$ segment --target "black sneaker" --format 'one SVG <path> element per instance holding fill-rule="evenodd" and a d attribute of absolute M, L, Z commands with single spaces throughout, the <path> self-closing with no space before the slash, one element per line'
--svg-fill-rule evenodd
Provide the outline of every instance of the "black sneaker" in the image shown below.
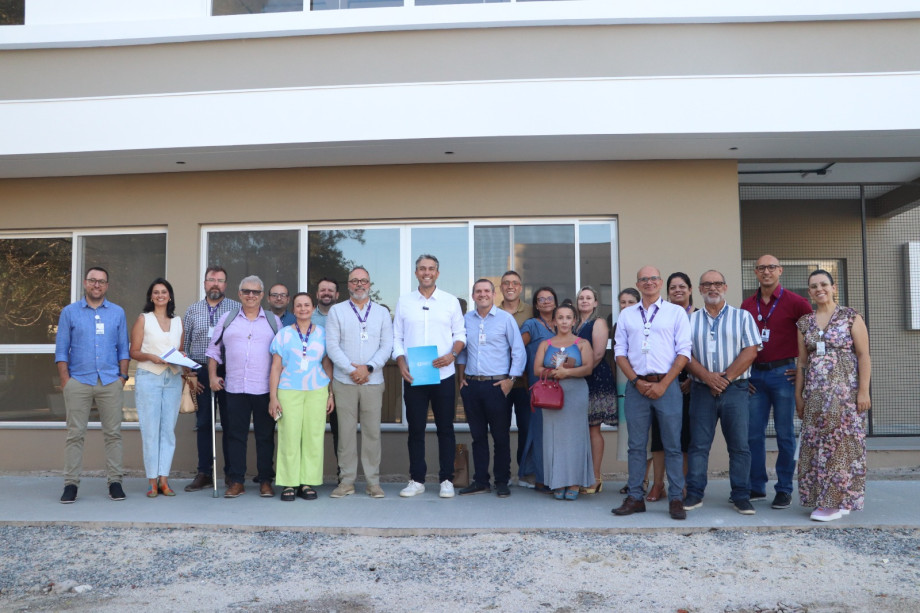
<path fill-rule="evenodd" d="M 752 515 L 756 513 L 755 509 L 748 498 L 743 500 L 737 500 L 733 502 L 735 510 L 741 514 L 746 515 Z"/>
<path fill-rule="evenodd" d="M 771 505 L 772 509 L 788 509 L 791 505 L 791 496 L 789 493 L 781 492 L 777 492 L 775 497 Z"/>
<path fill-rule="evenodd" d="M 62 496 L 61 495 L 60 502 L 63 504 L 69 504 L 74 503 L 77 497 L 77 493 L 78 489 L 76 485 L 70 484 L 65 486 Z"/>
<path fill-rule="evenodd" d="M 459 495 L 467 495 L 487 493 L 491 492 L 490 486 L 474 482 L 468 486 L 459 490 Z"/>
<path fill-rule="evenodd" d="M 683 507 L 685 511 L 696 509 L 703 505 L 702 499 L 691 495 L 689 495 L 684 498 L 683 503 Z"/>
<path fill-rule="evenodd" d="M 507 483 L 502 483 L 500 484 L 496 484 L 495 490 L 496 490 L 497 497 L 502 498 L 506 498 L 510 496 L 510 491 L 509 487 Z"/>
<path fill-rule="evenodd" d="M 109 498 L 115 501 L 120 501 L 125 499 L 126 497 L 120 482 L 114 482 L 109 485 Z"/>
<path fill-rule="evenodd" d="M 761 492 L 750 491 L 749 499 L 752 503 L 755 502 L 762 501 L 766 499 L 766 494 Z"/>

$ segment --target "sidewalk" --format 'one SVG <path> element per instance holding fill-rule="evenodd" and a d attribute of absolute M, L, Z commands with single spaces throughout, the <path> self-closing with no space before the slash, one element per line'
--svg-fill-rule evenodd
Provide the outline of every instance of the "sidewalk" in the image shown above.
<path fill-rule="evenodd" d="M 624 498 L 616 491 L 623 483 L 607 481 L 603 493 L 591 496 L 581 495 L 576 502 L 554 500 L 551 496 L 515 486 L 509 499 L 499 499 L 493 494 L 439 499 L 437 484 L 429 483 L 425 494 L 404 500 L 397 494 L 404 484 L 384 483 L 385 499 L 372 499 L 364 494 L 364 482 L 356 483 L 356 494 L 340 499 L 328 498 L 334 486 L 327 484 L 318 489 L 319 500 L 286 502 L 258 497 L 258 486 L 247 482 L 245 494 L 235 499 L 223 499 L 223 488 L 218 488 L 219 498 L 214 498 L 211 490 L 194 493 L 182 491 L 188 480 L 176 479 L 170 481 L 178 496 L 146 499 L 147 480 L 134 478 L 123 481 L 127 499 L 119 502 L 109 501 L 104 478 L 82 478 L 77 503 L 65 505 L 58 503 L 64 484 L 61 477 L 0 476 L 0 524 L 15 525 L 68 524 L 98 527 L 210 527 L 261 530 L 277 529 L 320 532 L 330 534 L 403 535 L 448 535 L 468 533 L 579 530 L 607 533 L 681 531 L 688 532 L 734 529 L 750 531 L 821 528 L 920 528 L 920 514 L 914 504 L 920 497 L 920 480 L 881 480 L 868 482 L 866 509 L 830 523 L 812 522 L 793 494 L 793 506 L 785 510 L 771 510 L 772 491 L 766 501 L 755 503 L 756 515 L 742 516 L 727 501 L 730 488 L 727 480 L 710 480 L 703 507 L 689 512 L 687 521 L 670 520 L 666 500 L 647 504 L 647 512 L 625 517 L 614 517 L 609 511 L 620 504 Z"/>

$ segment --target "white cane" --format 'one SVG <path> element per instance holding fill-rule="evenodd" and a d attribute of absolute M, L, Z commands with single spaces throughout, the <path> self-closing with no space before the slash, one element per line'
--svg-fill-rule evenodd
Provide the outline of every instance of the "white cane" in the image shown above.
<path fill-rule="evenodd" d="M 216 456 L 216 420 L 217 416 L 216 405 L 216 393 L 211 390 L 211 406 L 210 408 L 212 416 L 212 428 L 212 473 L 213 491 L 212 498 L 219 498 L 217 487 Z"/>

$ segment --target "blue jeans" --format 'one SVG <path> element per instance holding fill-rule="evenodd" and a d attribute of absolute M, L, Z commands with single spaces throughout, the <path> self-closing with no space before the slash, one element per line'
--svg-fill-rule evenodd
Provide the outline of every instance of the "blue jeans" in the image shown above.
<path fill-rule="evenodd" d="M 169 475 L 176 445 L 175 431 L 182 391 L 182 377 L 168 369 L 158 375 L 138 367 L 135 376 L 135 396 L 143 448 L 143 455 L 146 477 L 150 479 Z"/>
<path fill-rule="evenodd" d="M 687 482 L 687 495 L 702 499 L 707 483 L 708 459 L 715 432 L 716 422 L 721 420 L 721 427 L 729 455 L 729 473 L 732 499 L 736 501 L 749 499 L 750 485 L 750 452 L 748 446 L 749 414 L 749 403 L 748 380 L 733 381 L 719 397 L 713 397 L 707 384 L 692 382 L 690 406 L 690 418 L 691 440 L 689 450 Z"/>
<path fill-rule="evenodd" d="M 765 494 L 768 480 L 766 465 L 765 435 L 772 405 L 778 452 L 776 463 L 777 482 L 775 486 L 776 492 L 792 493 L 792 480 L 795 468 L 795 452 L 796 444 L 793 421 L 795 409 L 794 383 L 787 380 L 784 370 L 795 367 L 791 364 L 778 367 L 767 371 L 752 369 L 751 382 L 757 390 L 750 403 L 749 445 L 751 456 L 750 486 L 752 491 Z"/>
<path fill-rule="evenodd" d="M 437 384 L 413 386 L 404 381 L 403 386 L 408 428 L 408 448 L 410 464 L 410 478 L 419 483 L 424 483 L 427 472 L 427 464 L 425 458 L 425 436 L 429 403 L 434 417 L 439 447 L 439 483 L 447 480 L 452 481 L 454 476 L 455 446 L 454 426 L 456 377 L 452 375 Z"/>
<path fill-rule="evenodd" d="M 507 397 L 507 409 L 509 414 L 508 418 L 510 424 L 511 418 L 511 412 L 514 411 L 518 432 L 517 441 L 516 462 L 520 468 L 523 456 L 531 417 L 529 388 L 525 387 L 513 387 Z M 533 474 L 533 470 L 525 474 Z"/>
<path fill-rule="evenodd" d="M 535 483 L 545 483 L 545 479 L 543 463 L 543 409 L 531 410 L 527 433 L 519 464 L 518 477 L 522 478 L 532 474 L 535 479 Z"/>
<path fill-rule="evenodd" d="M 508 484 L 510 477 L 510 413 L 507 409 L 507 400 L 500 387 L 494 385 L 494 381 L 476 381 L 470 380 L 460 391 L 472 439 L 472 453 L 474 464 L 473 481 L 481 485 L 490 485 L 489 464 L 489 443 L 488 436 L 491 431 L 494 447 L 494 470 L 495 484 Z"/>
<path fill-rule="evenodd" d="M 625 410 L 628 427 L 628 464 L 629 476 L 628 480 L 629 496 L 639 500 L 643 499 L 642 484 L 646 470 L 647 447 L 652 411 L 656 415 L 659 423 L 665 454 L 666 472 L 669 484 L 668 493 L 669 500 L 681 500 L 684 485 L 683 462 L 680 440 L 682 421 L 682 396 L 676 379 L 668 387 L 661 398 L 653 400 L 641 395 L 633 385 L 626 386 Z"/>

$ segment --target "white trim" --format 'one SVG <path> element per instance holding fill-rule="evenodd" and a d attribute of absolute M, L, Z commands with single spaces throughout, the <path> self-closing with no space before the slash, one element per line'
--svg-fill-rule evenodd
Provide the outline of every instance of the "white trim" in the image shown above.
<path fill-rule="evenodd" d="M 13 355 L 55 354 L 56 346 L 52 343 L 50 344 L 0 344 L 0 355 L 8 354 Z"/>

